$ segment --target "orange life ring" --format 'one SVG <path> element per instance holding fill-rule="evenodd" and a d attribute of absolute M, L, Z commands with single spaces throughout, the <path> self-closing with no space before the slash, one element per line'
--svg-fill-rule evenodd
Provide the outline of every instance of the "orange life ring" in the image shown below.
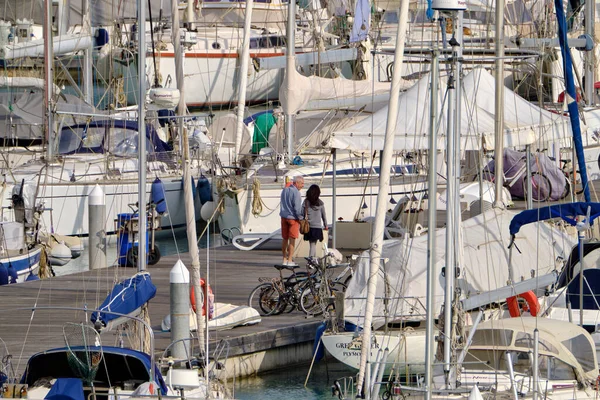
<path fill-rule="evenodd" d="M 206 316 L 206 308 L 208 302 L 209 308 L 209 319 L 213 318 L 214 308 L 214 295 L 209 284 L 208 287 L 208 301 L 205 300 L 203 303 L 202 312 L 202 316 Z M 194 290 L 193 285 L 190 290 L 190 301 L 193 311 L 196 312 L 196 302 Z M 200 280 L 200 285 L 203 293 L 207 292 L 206 287 L 206 282 L 202 277 Z"/>
<path fill-rule="evenodd" d="M 540 310 L 540 305 L 537 297 L 534 292 L 530 290 L 521 294 L 507 298 L 507 302 L 509 313 L 511 317 L 517 317 L 521 316 L 521 313 L 525 311 L 529 311 L 530 315 L 536 317 Z M 524 299 L 527 303 L 519 306 L 518 298 Z"/>

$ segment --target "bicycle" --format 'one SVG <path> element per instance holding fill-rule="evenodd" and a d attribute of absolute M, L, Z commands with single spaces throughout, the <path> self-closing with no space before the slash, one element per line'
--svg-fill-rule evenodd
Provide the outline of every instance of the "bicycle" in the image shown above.
<path fill-rule="evenodd" d="M 350 262 L 335 264 L 329 263 L 329 259 L 334 254 L 326 252 L 326 254 L 320 258 L 307 257 L 307 268 L 312 268 L 318 270 L 314 282 L 306 286 L 301 294 L 300 301 L 300 306 L 305 313 L 309 315 L 317 316 L 329 311 L 332 305 L 332 300 L 335 296 L 336 292 L 344 292 L 347 288 L 347 284 L 353 276 L 353 269 Z M 345 268 L 334 279 L 329 279 L 329 271 L 341 267 Z"/>
<path fill-rule="evenodd" d="M 263 277 L 259 278 L 260 284 L 252 290 L 249 296 L 248 305 L 259 311 L 265 316 L 281 314 L 286 311 L 290 312 L 296 309 L 302 311 L 300 304 L 301 293 L 307 285 L 312 284 L 313 277 L 309 273 L 297 272 L 294 270 L 299 266 L 278 265 L 273 266 L 279 271 L 279 277 Z M 284 278 L 283 274 L 283 270 L 290 270 L 292 274 Z"/>

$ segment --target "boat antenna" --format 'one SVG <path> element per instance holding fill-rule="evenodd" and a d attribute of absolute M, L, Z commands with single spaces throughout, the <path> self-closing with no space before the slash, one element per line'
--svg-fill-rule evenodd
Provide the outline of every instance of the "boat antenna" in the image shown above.
<path fill-rule="evenodd" d="M 153 87 L 156 88 L 161 87 L 159 80 L 156 59 L 156 52 L 154 36 L 154 32 L 152 14 L 152 7 L 151 0 L 148 0 L 148 10 L 150 22 L 151 44 L 152 49 L 152 53 L 154 72 L 154 83 Z M 140 48 L 140 51 L 146 51 Z M 160 9 L 161 13 L 162 13 L 162 8 Z"/>

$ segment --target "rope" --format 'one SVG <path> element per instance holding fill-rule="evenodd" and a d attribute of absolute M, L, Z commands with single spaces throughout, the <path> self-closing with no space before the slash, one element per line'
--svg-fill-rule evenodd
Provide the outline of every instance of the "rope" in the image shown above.
<path fill-rule="evenodd" d="M 252 196 L 253 194 L 252 203 L 252 213 L 255 217 L 259 217 L 263 210 L 263 204 L 260 193 L 260 183 L 259 179 L 255 177 L 253 180 L 252 189 Z"/>

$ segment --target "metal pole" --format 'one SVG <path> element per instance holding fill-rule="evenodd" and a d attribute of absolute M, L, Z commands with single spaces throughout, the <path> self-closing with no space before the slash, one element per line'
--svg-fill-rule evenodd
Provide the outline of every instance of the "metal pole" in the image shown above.
<path fill-rule="evenodd" d="M 596 104 L 596 99 L 594 87 L 595 80 L 595 48 L 591 51 L 587 51 L 585 55 L 585 92 L 588 106 L 592 106 Z M 585 33 L 591 38 L 595 38 L 595 2 L 588 3 L 585 3 Z"/>
<path fill-rule="evenodd" d="M 287 91 L 290 92 L 292 76 L 292 71 L 295 71 L 295 13 L 296 1 L 288 1 L 288 8 L 287 39 L 287 48 L 286 67 L 285 80 L 284 84 Z M 295 135 L 294 132 L 295 127 L 294 114 L 288 112 L 285 115 L 285 120 L 287 145 L 288 161 L 291 165 L 293 159 Z"/>
<path fill-rule="evenodd" d="M 536 327 L 534 330 L 534 338 L 533 361 L 532 369 L 533 379 L 533 400 L 538 400 L 539 378 L 539 364 L 538 366 L 539 358 L 539 331 Z"/>
<path fill-rule="evenodd" d="M 447 191 L 446 214 L 445 281 L 444 322 L 444 371 L 449 374 L 451 366 L 451 344 L 453 328 L 452 325 L 452 305 L 454 292 L 455 266 L 455 251 L 454 208 L 457 197 L 457 190 L 455 176 L 456 172 L 455 159 L 455 135 L 459 134 L 455 130 L 456 93 L 455 88 L 456 58 L 453 53 L 450 75 L 448 79 L 447 92 L 448 113 L 447 118 L 447 140 L 446 151 L 447 173 Z M 447 382 L 450 388 L 453 383 Z M 453 17 L 453 23 L 457 19 Z M 456 29 L 455 25 L 452 29 Z"/>
<path fill-rule="evenodd" d="M 170 272 L 170 310 L 171 332 L 171 342 L 174 343 L 171 352 L 172 357 L 179 360 L 187 359 L 190 355 L 189 350 L 189 341 L 184 340 L 190 338 L 189 313 L 189 298 L 190 286 L 189 288 L 190 276 L 188 270 L 181 260 L 178 260 Z"/>
<path fill-rule="evenodd" d="M 527 144 L 526 147 L 526 180 L 527 178 L 526 188 L 527 192 L 526 197 L 527 209 L 533 209 L 533 195 L 532 190 L 533 192 L 532 182 L 531 159 L 531 145 Z"/>
<path fill-rule="evenodd" d="M 53 83 L 53 49 L 52 26 L 52 0 L 44 0 L 44 62 L 45 66 L 44 71 L 45 78 L 44 91 L 44 124 L 45 138 L 48 144 L 47 155 L 48 153 L 48 160 L 52 160 L 54 156 L 54 120 L 51 108 L 54 84 Z"/>
<path fill-rule="evenodd" d="M 438 60 L 438 53 L 436 49 L 432 52 L 431 73 L 431 104 L 430 108 L 429 147 L 428 203 L 428 232 L 427 259 L 427 277 L 426 310 L 433 310 L 434 305 L 435 285 L 436 273 L 435 269 L 436 261 L 435 251 L 436 245 L 435 234 L 430 234 L 436 231 L 436 208 L 430 205 L 435 204 L 437 189 L 437 151 L 436 124 L 438 93 L 438 75 L 439 71 Z M 430 400 L 433 378 L 434 342 L 434 312 L 428 312 L 426 322 L 425 371 L 425 400 Z"/>
<path fill-rule="evenodd" d="M 237 166 L 240 151 L 243 131 L 243 124 L 246 96 L 246 89 L 248 78 L 248 73 L 250 38 L 250 32 L 252 16 L 253 0 L 246 0 L 246 10 L 244 22 L 244 38 L 243 45 L 240 56 L 240 66 L 239 75 L 240 79 L 238 87 L 239 87 L 236 134 L 235 141 L 234 162 Z"/>
<path fill-rule="evenodd" d="M 503 158 L 504 142 L 504 78 L 503 74 L 504 66 L 504 14 L 505 0 L 497 0 L 495 16 L 496 20 L 495 31 L 496 29 L 495 48 L 496 52 L 495 69 L 495 84 L 496 88 L 495 97 L 495 194 L 494 207 L 499 208 L 503 207 L 502 200 L 502 190 L 504 182 L 503 170 L 504 166 Z"/>
<path fill-rule="evenodd" d="M 88 208 L 89 236 L 89 270 L 103 268 L 107 267 L 106 258 L 106 229 L 105 225 L 106 217 L 105 195 L 99 185 L 96 185 L 92 191 L 88 196 L 89 203 Z"/>
<path fill-rule="evenodd" d="M 143 272 L 146 268 L 147 223 L 146 202 L 146 134 L 145 111 L 146 87 L 146 48 L 145 29 L 146 7 L 146 0 L 137 0 L 138 18 L 138 78 L 139 82 L 138 99 L 138 161 L 139 165 L 138 198 L 139 209 L 138 213 L 139 223 L 138 262 L 138 270 Z"/>
<path fill-rule="evenodd" d="M 584 277 L 583 273 L 584 269 L 584 251 L 583 247 L 584 245 L 585 233 L 583 229 L 578 230 L 578 239 L 580 272 L 579 277 L 579 287 L 580 291 L 579 296 L 580 310 L 580 326 L 583 327 L 584 318 L 583 315 L 583 293 Z M 583 218 L 582 216 L 578 216 L 578 220 L 582 220 Z"/>
<path fill-rule="evenodd" d="M 336 162 L 337 156 L 337 149 L 334 148 L 332 151 L 332 168 L 333 172 L 332 181 L 332 221 L 333 233 L 332 244 L 333 248 L 338 248 L 336 247 L 337 241 L 336 242 L 337 233 L 337 218 L 336 195 L 336 188 L 337 190 L 336 182 L 337 166 Z"/>

